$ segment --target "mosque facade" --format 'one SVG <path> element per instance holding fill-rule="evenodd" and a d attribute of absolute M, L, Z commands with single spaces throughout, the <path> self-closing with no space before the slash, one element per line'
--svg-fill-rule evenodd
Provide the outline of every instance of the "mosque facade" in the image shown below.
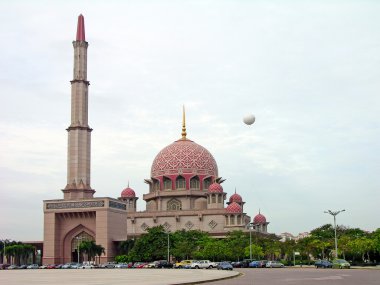
<path fill-rule="evenodd" d="M 91 186 L 91 130 L 88 120 L 88 110 L 89 82 L 87 78 L 87 52 L 88 44 L 85 39 L 84 17 L 80 14 L 78 21 L 76 40 L 73 41 L 74 57 L 73 79 L 71 83 L 71 120 L 68 128 L 67 183 L 63 190 L 63 199 L 43 200 L 44 224 L 43 264 L 64 263 L 79 260 L 78 245 L 83 240 L 93 240 L 105 248 L 105 253 L 101 258 L 101 262 L 113 260 L 119 242 L 140 236 L 146 232 L 148 228 L 161 225 L 169 232 L 180 230 L 201 230 L 215 237 L 225 237 L 227 233 L 233 230 L 248 231 L 247 225 L 251 225 L 251 229 L 266 234 L 268 223 L 264 215 L 260 213 L 252 220 L 244 211 L 245 200 L 236 192 L 228 198 L 222 186 L 224 179 L 219 176 L 217 163 L 212 154 L 205 148 L 187 137 L 185 115 L 184 109 L 181 137 L 161 150 L 153 160 L 149 178 L 145 179 L 148 190 L 142 197 L 146 204 L 146 209 L 139 212 L 136 206 L 138 198 L 132 188 L 128 187 L 123 190 L 118 198 L 104 197 L 94 197 L 95 191 Z"/>

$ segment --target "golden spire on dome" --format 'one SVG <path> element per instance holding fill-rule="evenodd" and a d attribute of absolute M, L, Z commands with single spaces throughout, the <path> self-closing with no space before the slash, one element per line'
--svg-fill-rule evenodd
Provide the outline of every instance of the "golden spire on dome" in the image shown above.
<path fill-rule="evenodd" d="M 182 134 L 182 140 L 186 140 L 186 134 L 187 136 L 186 129 L 185 113 L 185 108 L 183 104 L 183 111 L 182 126 L 182 131 L 181 136 Z"/>

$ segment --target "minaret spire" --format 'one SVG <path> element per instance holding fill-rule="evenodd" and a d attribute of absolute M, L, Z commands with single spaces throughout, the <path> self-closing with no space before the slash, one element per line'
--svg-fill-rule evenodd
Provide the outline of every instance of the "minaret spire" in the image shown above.
<path fill-rule="evenodd" d="M 85 41 L 85 31 L 84 22 L 84 18 L 82 14 L 81 13 L 78 17 L 77 31 L 76 40 L 79 41 Z"/>
<path fill-rule="evenodd" d="M 71 121 L 70 125 L 67 129 L 68 133 L 67 176 L 67 184 L 64 190 L 64 199 L 74 200 L 92 198 L 95 191 L 90 187 L 91 133 L 92 129 L 88 126 L 88 92 L 89 82 L 87 79 L 87 52 L 88 44 L 85 40 L 84 19 L 83 15 L 79 15 L 77 30 L 76 41 L 73 41 L 74 53 L 74 60 L 73 79 L 71 82 Z"/>
<path fill-rule="evenodd" d="M 186 136 L 187 135 L 186 130 L 185 112 L 185 107 L 183 104 L 183 111 L 182 126 L 182 140 L 186 140 L 187 139 Z"/>

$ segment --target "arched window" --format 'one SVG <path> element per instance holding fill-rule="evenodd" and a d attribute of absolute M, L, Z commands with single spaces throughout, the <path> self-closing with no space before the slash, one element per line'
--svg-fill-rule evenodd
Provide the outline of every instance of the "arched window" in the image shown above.
<path fill-rule="evenodd" d="M 179 200 L 175 199 L 172 199 L 168 201 L 167 206 L 167 210 L 170 211 L 181 210 L 182 206 L 181 208 L 181 202 Z"/>
<path fill-rule="evenodd" d="M 164 184 L 163 182 L 164 186 L 164 190 L 171 190 L 172 188 L 172 183 L 171 179 L 170 179 L 166 177 L 165 176 L 163 180 Z"/>
<path fill-rule="evenodd" d="M 178 176 L 176 180 L 176 188 L 177 190 L 181 190 L 186 189 L 186 182 L 184 177 L 180 176 Z"/>
<path fill-rule="evenodd" d="M 190 189 L 192 189 L 199 190 L 200 188 L 200 183 L 199 178 L 200 177 L 196 176 L 192 178 L 191 177 L 190 184 Z"/>
<path fill-rule="evenodd" d="M 218 203 L 222 203 L 222 195 L 218 195 Z"/>
<path fill-rule="evenodd" d="M 203 190 L 207 191 L 209 187 L 211 184 L 211 177 L 209 177 L 203 180 Z"/>
<path fill-rule="evenodd" d="M 236 216 L 232 215 L 230 217 L 230 224 L 233 225 L 235 224 L 235 217 Z"/>
<path fill-rule="evenodd" d="M 153 190 L 155 191 L 160 190 L 160 184 L 159 180 L 153 179 Z"/>
<path fill-rule="evenodd" d="M 237 217 L 237 223 L 238 225 L 241 224 L 241 217 L 239 214 Z"/>
<path fill-rule="evenodd" d="M 212 199 L 212 203 L 216 203 L 216 194 L 212 194 L 211 197 Z"/>

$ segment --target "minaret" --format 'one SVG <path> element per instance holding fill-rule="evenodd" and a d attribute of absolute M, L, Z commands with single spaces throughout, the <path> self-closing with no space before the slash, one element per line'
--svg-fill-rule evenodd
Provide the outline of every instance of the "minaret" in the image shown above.
<path fill-rule="evenodd" d="M 90 168 L 91 146 L 91 129 L 88 124 L 88 91 L 89 81 L 87 81 L 87 54 L 88 42 L 85 41 L 84 17 L 81 14 L 78 18 L 76 41 L 73 41 L 74 53 L 74 62 L 73 79 L 71 82 L 71 125 L 67 128 L 68 134 L 67 178 L 67 184 L 64 190 L 64 199 L 68 199 L 72 200 L 93 198 L 94 191 L 90 185 Z"/>

